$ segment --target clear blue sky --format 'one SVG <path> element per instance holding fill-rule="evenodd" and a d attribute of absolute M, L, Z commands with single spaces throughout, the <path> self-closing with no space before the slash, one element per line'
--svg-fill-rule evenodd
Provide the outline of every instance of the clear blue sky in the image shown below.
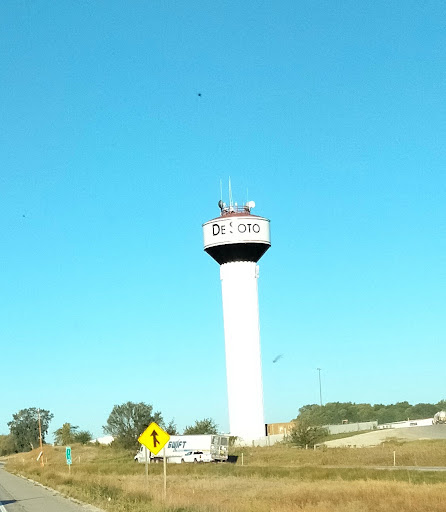
<path fill-rule="evenodd" d="M 202 249 L 202 223 L 219 215 L 220 183 L 231 177 L 234 199 L 256 201 L 255 213 L 271 219 L 272 247 L 260 262 L 259 296 L 266 422 L 281 422 L 295 418 L 301 405 L 320 402 L 317 367 L 321 367 L 323 401 L 434 403 L 445 397 L 444 376 L 446 317 L 446 100 L 446 7 L 443 1 L 169 1 L 3 1 L 0 5 L 1 74 L 0 79 L 0 357 L 1 366 L 0 433 L 8 433 L 7 423 L 20 408 L 41 407 L 54 413 L 50 433 L 67 421 L 99 436 L 114 405 L 129 401 L 150 403 L 168 420 L 174 418 L 180 429 L 203 417 L 212 417 L 223 431 L 228 429 L 221 291 L 218 266 Z"/>

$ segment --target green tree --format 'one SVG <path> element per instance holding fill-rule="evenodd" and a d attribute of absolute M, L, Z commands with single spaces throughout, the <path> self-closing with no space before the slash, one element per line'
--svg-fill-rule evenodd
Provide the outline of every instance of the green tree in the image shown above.
<path fill-rule="evenodd" d="M 92 436 L 91 432 L 84 430 L 82 431 L 76 432 L 74 435 L 74 442 L 80 443 L 84 445 L 88 443 L 92 440 Z"/>
<path fill-rule="evenodd" d="M 143 403 L 138 403 L 128 402 L 120 405 L 115 405 L 107 420 L 107 424 L 103 428 L 104 432 L 114 437 L 116 443 L 126 448 L 134 448 L 138 446 L 138 438 L 144 430 L 148 427 L 151 422 L 155 422 L 163 427 L 163 420 L 160 412 L 153 412 L 153 406 Z"/>
<path fill-rule="evenodd" d="M 296 421 L 294 427 L 291 432 L 290 437 L 290 442 L 304 448 L 307 447 L 314 447 L 315 444 L 322 441 L 324 437 L 326 437 L 328 433 L 326 429 L 318 425 L 311 425 L 304 420 L 299 420 L 301 421 Z"/>
<path fill-rule="evenodd" d="M 323 406 L 312 404 L 303 406 L 299 410 L 299 414 L 296 419 L 305 421 L 312 425 L 320 425 L 339 424 L 346 420 L 349 422 L 360 422 L 377 420 L 379 424 L 407 420 L 408 418 L 415 419 L 432 417 L 436 411 L 446 408 L 446 401 L 442 401 L 437 404 L 422 403 L 414 405 L 409 404 L 407 401 L 387 405 L 379 404 L 372 405 L 363 403 L 357 404 L 349 402 L 338 402 L 328 403 Z"/>
<path fill-rule="evenodd" d="M 212 418 L 206 418 L 202 420 L 196 420 L 194 426 L 186 426 L 184 431 L 184 435 L 205 434 L 218 434 L 218 426 Z"/>
<path fill-rule="evenodd" d="M 177 427 L 177 426 L 175 423 L 173 418 L 165 428 L 166 432 L 170 435 L 178 435 L 179 433 Z"/>
<path fill-rule="evenodd" d="M 386 405 L 379 404 L 380 406 L 375 409 L 375 418 L 379 424 L 388 423 L 394 421 L 398 421 L 406 419 L 404 412 L 400 416 L 400 413 L 395 414 L 395 410 Z"/>
<path fill-rule="evenodd" d="M 436 412 L 442 411 L 446 411 L 446 400 L 444 399 L 443 399 L 436 404 L 436 410 L 437 408 Z"/>
<path fill-rule="evenodd" d="M 64 423 L 62 427 L 58 429 L 54 432 L 54 436 L 55 444 L 60 445 L 69 445 L 74 442 L 75 442 L 75 438 L 77 431 L 79 427 L 78 426 L 74 426 L 69 423 Z"/>
<path fill-rule="evenodd" d="M 421 419 L 433 417 L 436 412 L 438 412 L 435 404 L 419 403 L 411 407 L 410 415 L 407 416 L 411 419 Z"/>
<path fill-rule="evenodd" d="M 7 435 L 0 435 L 0 456 L 3 456 L 11 454 L 16 452 L 16 447 L 13 436 L 11 434 Z"/>
<path fill-rule="evenodd" d="M 35 408 L 27 408 L 29 409 L 24 409 L 13 415 L 13 420 L 7 423 L 10 429 L 10 433 L 13 437 L 17 452 L 29 451 L 39 446 L 40 442 L 39 435 L 39 409 Z M 46 410 L 40 408 L 40 417 L 42 441 L 43 444 L 48 431 L 49 424 L 53 418 L 53 414 Z"/>
<path fill-rule="evenodd" d="M 317 425 L 321 425 L 327 422 L 328 404 L 322 406 L 315 404 L 309 404 L 300 408 L 299 411 L 298 419 L 307 421 L 312 424 Z"/>

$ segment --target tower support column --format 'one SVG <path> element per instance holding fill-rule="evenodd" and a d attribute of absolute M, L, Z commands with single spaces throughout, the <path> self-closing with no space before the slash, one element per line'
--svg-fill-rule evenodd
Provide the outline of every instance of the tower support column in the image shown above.
<path fill-rule="evenodd" d="M 222 292 L 227 380 L 230 433 L 245 439 L 255 439 L 265 435 L 262 379 L 257 280 L 258 276 L 258 267 L 256 263 L 251 261 L 235 261 L 220 265 L 220 275 L 222 287 Z"/>

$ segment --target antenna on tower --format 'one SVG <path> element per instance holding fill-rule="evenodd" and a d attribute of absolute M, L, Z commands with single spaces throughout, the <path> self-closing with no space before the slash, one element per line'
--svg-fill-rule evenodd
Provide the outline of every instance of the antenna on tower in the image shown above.
<path fill-rule="evenodd" d="M 229 176 L 229 205 L 231 209 L 233 205 L 232 198 L 232 192 L 231 179 Z"/>

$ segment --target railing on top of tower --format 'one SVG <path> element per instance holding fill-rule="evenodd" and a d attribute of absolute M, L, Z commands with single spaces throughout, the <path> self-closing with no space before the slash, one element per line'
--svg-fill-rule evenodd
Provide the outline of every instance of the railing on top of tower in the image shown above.
<path fill-rule="evenodd" d="M 251 209 L 255 207 L 255 201 L 250 201 L 241 206 L 236 203 L 231 203 L 228 205 L 221 200 L 217 203 L 221 211 L 221 216 L 240 215 L 251 215 Z"/>

